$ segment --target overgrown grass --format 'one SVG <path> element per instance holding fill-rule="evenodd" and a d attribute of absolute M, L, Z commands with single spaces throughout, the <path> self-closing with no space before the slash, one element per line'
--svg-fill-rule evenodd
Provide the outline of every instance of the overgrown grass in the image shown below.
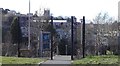
<path fill-rule="evenodd" d="M 2 64 L 37 64 L 45 60 L 46 59 L 34 58 L 24 58 L 12 57 L 6 57 L 0 56 L 1 59 L 2 57 Z"/>
<path fill-rule="evenodd" d="M 101 56 L 88 56 L 85 58 L 78 60 L 73 61 L 73 64 L 118 64 L 118 56 L 112 55 L 103 55 Z"/>

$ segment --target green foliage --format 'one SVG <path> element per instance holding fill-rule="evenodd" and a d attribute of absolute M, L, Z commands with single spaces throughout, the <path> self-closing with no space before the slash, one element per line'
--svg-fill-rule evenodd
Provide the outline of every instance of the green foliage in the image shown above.
<path fill-rule="evenodd" d="M 60 55 L 64 55 L 65 53 L 65 47 L 66 43 L 67 43 L 65 39 L 61 39 L 58 46 L 59 48 Z"/>
<path fill-rule="evenodd" d="M 22 35 L 20 26 L 19 22 L 19 18 L 17 17 L 15 17 L 12 22 L 11 26 L 10 31 L 12 38 L 12 43 L 21 43 Z"/>
<path fill-rule="evenodd" d="M 67 45 L 67 53 L 68 55 L 71 54 L 71 47 L 68 43 L 67 39 L 63 38 L 60 40 L 58 47 L 59 49 L 59 54 L 61 55 L 65 55 L 66 53 L 66 46 L 64 45 Z"/>
<path fill-rule="evenodd" d="M 51 33 L 54 35 L 56 35 L 56 29 L 49 23 L 45 29 L 45 31 L 53 32 Z"/>
<path fill-rule="evenodd" d="M 13 44 L 17 44 L 18 48 L 17 46 L 18 53 L 18 57 L 20 57 L 20 43 L 22 43 L 22 34 L 20 26 L 19 19 L 18 17 L 15 17 L 12 22 L 10 30 L 11 35 L 12 39 L 13 40 L 11 40 Z"/>

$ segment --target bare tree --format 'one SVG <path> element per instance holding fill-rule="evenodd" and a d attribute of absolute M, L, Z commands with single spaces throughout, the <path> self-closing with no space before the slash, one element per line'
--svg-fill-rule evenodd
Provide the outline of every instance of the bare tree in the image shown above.
<path fill-rule="evenodd" d="M 113 18 L 109 16 L 107 12 L 105 13 L 101 13 L 101 12 L 95 17 L 96 18 L 92 20 L 96 23 L 97 27 L 95 27 L 96 29 L 97 34 L 96 43 L 96 50 L 97 54 L 101 53 L 98 51 L 100 51 L 100 47 L 103 46 L 103 42 L 102 39 L 106 37 L 104 36 L 108 36 L 110 31 L 109 26 L 110 23 L 112 22 Z"/>

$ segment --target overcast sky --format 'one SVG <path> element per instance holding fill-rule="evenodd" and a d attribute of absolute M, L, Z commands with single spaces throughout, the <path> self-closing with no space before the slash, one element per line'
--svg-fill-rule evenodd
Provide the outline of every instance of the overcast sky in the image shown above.
<path fill-rule="evenodd" d="M 35 13 L 35 11 L 40 9 L 40 8 L 44 9 L 42 8 L 49 8 L 51 12 L 54 16 L 75 16 L 79 19 L 83 17 L 81 16 L 86 16 L 86 19 L 91 20 L 100 12 L 108 12 L 109 15 L 114 17 L 117 18 L 118 14 L 118 1 L 120 0 L 31 0 L 31 13 Z M 29 9 L 28 5 L 29 0 L 0 0 L 0 8 L 7 8 L 11 10 L 14 10 L 21 13 L 25 13 L 24 14 L 29 12 L 28 9 Z"/>

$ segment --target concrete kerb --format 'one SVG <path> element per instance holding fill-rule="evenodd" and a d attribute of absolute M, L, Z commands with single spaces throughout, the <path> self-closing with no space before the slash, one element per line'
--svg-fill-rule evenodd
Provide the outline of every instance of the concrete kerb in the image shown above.
<path fill-rule="evenodd" d="M 46 61 L 41 61 L 43 62 L 39 62 L 38 65 L 39 65 L 45 62 Z"/>
<path fill-rule="evenodd" d="M 48 58 L 43 61 L 38 63 L 38 65 L 39 65 L 45 62 L 51 58 Z"/>

